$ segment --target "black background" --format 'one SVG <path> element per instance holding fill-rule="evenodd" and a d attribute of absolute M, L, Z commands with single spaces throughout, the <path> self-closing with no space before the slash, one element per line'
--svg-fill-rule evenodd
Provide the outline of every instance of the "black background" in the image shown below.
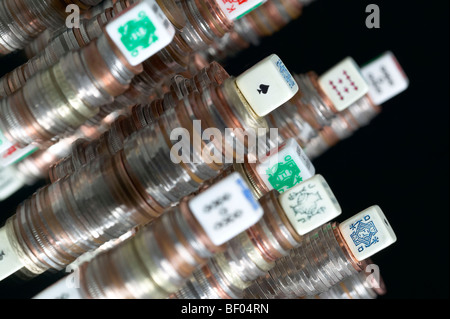
<path fill-rule="evenodd" d="M 304 9 L 303 15 L 274 36 L 265 39 L 258 48 L 251 48 L 225 64 L 230 74 L 236 75 L 272 52 L 278 54 L 292 72 L 300 73 L 313 70 L 320 74 L 347 56 L 351 56 L 361 65 L 389 49 L 393 51 L 410 79 L 410 86 L 407 91 L 385 104 L 382 113 L 369 125 L 339 144 L 315 161 L 316 171 L 324 176 L 331 186 L 343 209 L 340 222 L 374 203 L 380 205 L 397 234 L 398 242 L 372 258 L 378 264 L 389 291 L 383 299 L 412 298 L 448 298 L 449 246 L 449 207 L 448 203 L 449 185 L 449 137 L 448 62 L 449 52 L 448 21 L 449 2 L 438 0 L 431 1 L 355 0 L 319 0 Z M 62 274 L 46 274 L 25 283 L 13 276 L 0 283 L 0 297 L 13 298 L 31 297 L 57 279 Z M 365 7 L 371 3 L 379 4 L 381 12 L 381 29 L 367 29 L 365 25 Z M 34 188 L 28 188 L 0 204 L 1 224 L 23 198 L 30 195 Z M 22 57 L 18 54 L 0 60 L 0 74 L 9 69 Z"/>

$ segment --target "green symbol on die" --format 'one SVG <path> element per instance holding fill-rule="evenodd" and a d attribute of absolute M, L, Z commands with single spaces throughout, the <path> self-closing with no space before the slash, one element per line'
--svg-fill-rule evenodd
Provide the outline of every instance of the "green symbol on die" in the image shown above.
<path fill-rule="evenodd" d="M 300 175 L 301 171 L 295 162 L 290 155 L 286 155 L 283 162 L 278 163 L 271 167 L 266 170 L 266 174 L 269 176 L 268 180 L 272 187 L 281 193 L 291 188 L 298 183 L 302 182 L 302 178 Z"/>
<path fill-rule="evenodd" d="M 129 21 L 118 29 L 119 33 L 122 35 L 120 39 L 130 53 L 134 57 L 138 56 L 140 48 L 145 49 L 158 40 L 156 33 L 156 28 L 145 12 L 141 11 L 138 15 L 139 19 Z"/>

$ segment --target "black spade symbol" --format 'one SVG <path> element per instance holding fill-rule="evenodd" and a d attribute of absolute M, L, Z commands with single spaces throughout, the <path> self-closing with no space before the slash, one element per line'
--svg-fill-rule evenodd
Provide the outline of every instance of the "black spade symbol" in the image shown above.
<path fill-rule="evenodd" d="M 269 87 L 269 85 L 267 85 L 261 84 L 257 90 L 259 94 L 264 93 L 262 94 L 267 94 Z"/>

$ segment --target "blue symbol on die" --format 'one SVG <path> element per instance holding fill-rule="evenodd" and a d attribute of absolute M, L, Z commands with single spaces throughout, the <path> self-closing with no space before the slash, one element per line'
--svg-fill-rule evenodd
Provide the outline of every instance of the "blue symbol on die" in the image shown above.
<path fill-rule="evenodd" d="M 378 231 L 373 221 L 367 222 L 366 223 L 361 220 L 356 223 L 352 224 L 352 230 L 354 229 L 350 236 L 356 246 L 363 245 L 357 250 L 360 251 L 364 250 L 364 247 L 367 248 L 376 243 L 380 241 L 375 235 Z"/>
<path fill-rule="evenodd" d="M 252 205 L 253 209 L 257 210 L 259 206 L 255 199 L 250 190 L 245 184 L 242 179 L 237 179 L 236 182 L 240 187 L 243 194 L 247 199 L 250 203 Z"/>

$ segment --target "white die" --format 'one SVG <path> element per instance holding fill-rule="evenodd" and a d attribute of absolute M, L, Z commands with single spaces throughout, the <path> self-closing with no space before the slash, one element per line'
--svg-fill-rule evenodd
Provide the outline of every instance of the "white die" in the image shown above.
<path fill-rule="evenodd" d="M 49 287 L 42 291 L 37 295 L 32 298 L 34 299 L 85 299 L 82 294 L 82 289 L 78 285 L 79 276 L 80 276 L 79 270 L 75 270 L 75 272 L 61 279 Z"/>
<path fill-rule="evenodd" d="M 216 0 L 219 6 L 225 14 L 230 20 L 236 20 L 240 18 L 267 1 L 265 0 Z"/>
<path fill-rule="evenodd" d="M 175 35 L 175 29 L 159 7 L 155 0 L 144 0 L 124 12 L 107 24 L 106 29 L 107 33 L 131 65 L 137 65 L 152 56 L 170 43 Z M 146 43 L 139 43 L 141 41 Z"/>
<path fill-rule="evenodd" d="M 348 57 L 328 71 L 319 78 L 319 84 L 329 99 L 331 100 L 337 111 L 342 111 L 361 98 L 368 92 L 368 86 L 365 80 L 361 74 L 358 66 L 354 60 L 350 57 Z"/>
<path fill-rule="evenodd" d="M 399 94 L 408 88 L 409 84 L 409 81 L 403 70 L 392 52 L 386 52 L 378 58 L 363 67 L 361 71 L 369 86 L 369 95 L 375 104 L 380 105 Z"/>
<path fill-rule="evenodd" d="M 1 256 L 0 263 L 0 281 L 14 273 L 23 267 L 22 263 L 18 257 L 9 241 L 8 236 L 6 232 L 6 227 L 2 227 L 4 228 L 0 228 L 0 252 Z"/>
<path fill-rule="evenodd" d="M 290 138 L 277 148 L 279 149 L 274 153 L 262 158 L 256 168 L 258 174 L 270 190 L 275 189 L 281 193 L 287 190 L 295 185 L 312 177 L 315 173 L 315 168 L 303 150 L 294 138 Z"/>
<path fill-rule="evenodd" d="M 279 202 L 283 209 L 291 224 L 299 235 L 303 235 L 313 230 L 340 215 L 342 211 L 338 202 L 326 181 L 320 174 L 315 176 L 299 184 L 280 195 Z"/>
<path fill-rule="evenodd" d="M 357 260 L 361 261 L 368 258 L 392 244 L 397 240 L 397 238 L 393 230 L 379 206 L 375 205 L 370 207 L 348 219 L 340 224 L 339 228 L 349 248 Z"/>
<path fill-rule="evenodd" d="M 39 148 L 31 144 L 23 148 L 20 148 L 16 146 L 12 147 L 4 152 L 0 152 L 0 167 L 5 167 L 20 161 L 24 159 L 32 154 L 39 149 Z"/>
<path fill-rule="evenodd" d="M 263 210 L 259 203 L 253 196 L 246 183 L 239 174 L 235 172 L 190 200 L 188 204 L 192 212 L 208 236 L 215 245 L 220 245 L 226 242 L 256 223 L 263 216 Z"/>
<path fill-rule="evenodd" d="M 298 85 L 281 60 L 277 55 L 272 54 L 255 65 L 236 78 L 236 84 L 239 89 L 255 113 L 261 117 L 266 115 L 293 97 L 298 92 Z"/>

